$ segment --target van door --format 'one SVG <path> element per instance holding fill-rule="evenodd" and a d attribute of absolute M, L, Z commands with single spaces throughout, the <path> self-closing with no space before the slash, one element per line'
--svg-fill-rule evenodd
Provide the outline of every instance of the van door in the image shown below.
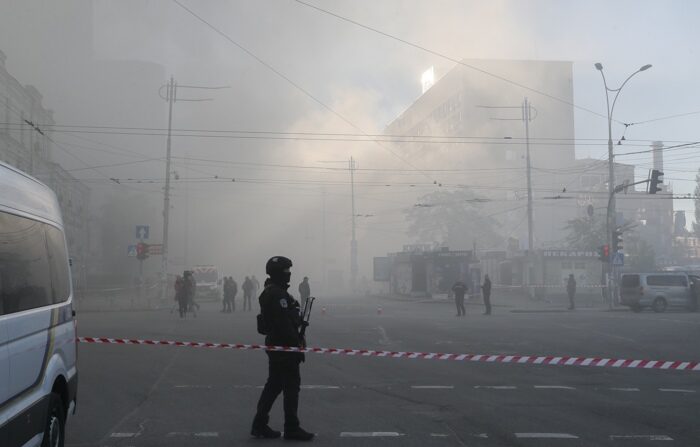
<path fill-rule="evenodd" d="M 19 395 L 40 384 L 52 341 L 50 333 L 52 310 L 48 306 L 52 304 L 52 289 L 44 228 L 46 224 L 27 218 L 0 212 L 0 262 L 3 267 L 0 271 L 3 299 L 3 323 L 8 337 L 7 352 L 9 359 L 9 386 L 8 393 L 11 398 Z"/>

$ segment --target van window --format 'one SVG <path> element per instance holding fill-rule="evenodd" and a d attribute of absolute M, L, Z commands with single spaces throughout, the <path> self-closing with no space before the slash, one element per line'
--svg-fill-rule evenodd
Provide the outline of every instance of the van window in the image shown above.
<path fill-rule="evenodd" d="M 685 276 L 679 275 L 651 275 L 647 277 L 647 284 L 650 286 L 668 286 L 683 287 L 687 287 L 687 280 Z"/>
<path fill-rule="evenodd" d="M 67 301 L 70 295 L 70 281 L 68 261 L 63 233 L 58 229 L 46 224 L 46 233 L 49 264 L 50 262 L 52 285 L 52 303 L 58 303 Z"/>
<path fill-rule="evenodd" d="M 636 287 L 640 286 L 640 279 L 639 275 L 624 275 L 622 276 L 621 285 L 623 287 Z"/>
<path fill-rule="evenodd" d="M 52 304 L 50 274 L 44 228 L 44 224 L 33 220 L 5 213 L 0 212 L 0 297 L 2 313 L 7 314 Z"/>

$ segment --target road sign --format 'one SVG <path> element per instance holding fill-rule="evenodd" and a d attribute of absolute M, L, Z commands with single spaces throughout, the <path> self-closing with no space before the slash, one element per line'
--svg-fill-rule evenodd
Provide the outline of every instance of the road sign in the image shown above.
<path fill-rule="evenodd" d="M 149 244 L 148 251 L 149 255 L 162 255 L 162 244 Z"/>
<path fill-rule="evenodd" d="M 137 250 L 136 245 L 129 245 L 127 251 L 127 256 L 130 257 L 136 257 L 137 255 Z"/>
<path fill-rule="evenodd" d="M 623 266 L 624 264 L 624 254 L 620 252 L 614 252 L 612 256 L 612 264 L 618 266 Z"/>
<path fill-rule="evenodd" d="M 136 228 L 136 238 L 139 240 L 149 240 L 150 226 L 146 225 L 137 225 Z"/>

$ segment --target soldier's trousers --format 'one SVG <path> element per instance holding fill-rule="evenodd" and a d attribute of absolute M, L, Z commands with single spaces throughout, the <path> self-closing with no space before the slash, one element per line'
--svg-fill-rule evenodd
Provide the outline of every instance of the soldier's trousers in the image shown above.
<path fill-rule="evenodd" d="M 257 405 L 257 412 L 253 423 L 254 427 L 261 427 L 268 424 L 269 418 L 269 413 L 277 397 L 283 392 L 283 405 L 285 417 L 284 430 L 289 431 L 299 427 L 298 408 L 300 385 L 300 364 L 301 358 L 298 353 L 267 353 L 269 360 L 269 375 Z"/>

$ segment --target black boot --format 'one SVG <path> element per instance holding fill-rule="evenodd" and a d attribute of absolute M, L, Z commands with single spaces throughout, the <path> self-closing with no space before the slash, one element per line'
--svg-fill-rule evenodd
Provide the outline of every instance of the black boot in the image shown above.
<path fill-rule="evenodd" d="M 253 422 L 251 432 L 251 436 L 256 438 L 275 439 L 281 437 L 281 432 L 271 429 L 268 424 L 269 420 L 269 416 L 262 416 L 256 415 Z"/>
<path fill-rule="evenodd" d="M 285 429 L 284 434 L 284 439 L 287 440 L 310 441 L 315 437 L 315 433 L 310 433 L 306 431 L 300 427 L 289 430 Z"/>

